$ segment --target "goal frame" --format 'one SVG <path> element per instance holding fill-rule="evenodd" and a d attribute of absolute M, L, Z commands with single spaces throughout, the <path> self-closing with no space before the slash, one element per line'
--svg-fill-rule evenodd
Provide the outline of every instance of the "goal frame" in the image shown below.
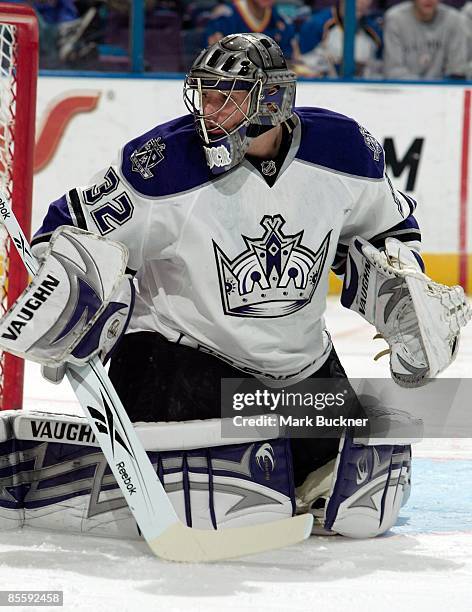
<path fill-rule="evenodd" d="M 8 178 L 7 191 L 11 198 L 13 210 L 26 236 L 30 238 L 33 182 L 33 170 L 35 135 L 36 99 L 39 47 L 38 22 L 34 11 L 30 6 L 0 2 L 0 23 L 14 25 L 16 33 L 12 54 L 15 68 L 16 94 L 14 98 L 14 119 L 10 125 L 5 125 L 4 129 L 9 131 L 12 136 L 14 144 L 12 167 L 8 169 Z M 21 408 L 23 399 L 24 361 L 4 352 L 1 356 L 2 366 L 2 378 L 0 382 L 0 410 Z M 4 306 L 9 309 L 27 285 L 28 277 L 21 260 L 8 238 L 5 251 L 8 255 L 4 265 L 6 269 L 4 275 L 7 286 L 7 297 Z"/>

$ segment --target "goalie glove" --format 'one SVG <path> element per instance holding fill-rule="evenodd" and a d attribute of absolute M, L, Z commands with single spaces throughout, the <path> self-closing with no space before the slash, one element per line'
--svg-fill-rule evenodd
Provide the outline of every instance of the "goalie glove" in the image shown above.
<path fill-rule="evenodd" d="M 458 286 L 450 287 L 436 283 L 423 273 L 412 251 L 401 242 L 393 238 L 387 238 L 385 242 L 386 250 L 382 252 L 360 237 L 354 237 L 349 247 L 346 273 L 342 290 L 341 303 L 346 307 L 357 312 L 373 325 L 389 345 L 391 376 L 399 385 L 409 387 L 421 386 L 449 366 L 457 354 L 460 330 L 471 319 L 471 311 L 462 288 Z"/>
<path fill-rule="evenodd" d="M 134 291 L 131 278 L 125 274 L 128 252 L 125 246 L 77 228 L 63 226 L 54 232 L 46 250 L 40 259 L 41 265 L 39 272 L 11 309 L 0 322 L 0 346 L 5 350 L 24 358 L 36 361 L 49 368 L 49 378 L 59 382 L 63 374 L 63 364 L 67 361 L 81 365 L 97 354 L 103 357 L 109 351 L 126 328 L 132 310 Z"/>

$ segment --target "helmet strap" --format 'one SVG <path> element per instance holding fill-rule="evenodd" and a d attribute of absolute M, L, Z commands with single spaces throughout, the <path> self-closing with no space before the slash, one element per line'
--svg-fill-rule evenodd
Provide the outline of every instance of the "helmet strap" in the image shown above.
<path fill-rule="evenodd" d="M 275 127 L 274 125 L 262 125 L 260 124 L 252 123 L 248 125 L 246 134 L 248 138 L 256 138 L 261 135 L 267 132 Z"/>

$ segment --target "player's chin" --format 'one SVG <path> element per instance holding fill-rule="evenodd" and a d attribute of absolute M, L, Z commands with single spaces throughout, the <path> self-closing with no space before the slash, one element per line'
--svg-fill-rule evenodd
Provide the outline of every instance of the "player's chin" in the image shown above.
<path fill-rule="evenodd" d="M 229 134 L 224 130 L 220 128 L 217 129 L 211 129 L 207 130 L 208 137 L 210 142 L 214 141 L 215 142 L 220 140 Z"/>

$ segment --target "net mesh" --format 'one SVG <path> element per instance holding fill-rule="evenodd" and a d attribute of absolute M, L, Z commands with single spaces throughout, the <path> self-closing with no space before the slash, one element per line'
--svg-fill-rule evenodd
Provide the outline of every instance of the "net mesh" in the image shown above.
<path fill-rule="evenodd" d="M 16 53 L 16 26 L 10 24 L 0 23 L 0 187 L 12 198 L 13 178 L 14 144 L 15 109 L 16 103 L 16 79 L 15 75 Z M 4 226 L 0 223 L 0 317 L 4 314 L 8 307 L 8 286 L 10 241 Z M 4 390 L 5 354 L 0 351 L 0 409 L 3 404 Z"/>

